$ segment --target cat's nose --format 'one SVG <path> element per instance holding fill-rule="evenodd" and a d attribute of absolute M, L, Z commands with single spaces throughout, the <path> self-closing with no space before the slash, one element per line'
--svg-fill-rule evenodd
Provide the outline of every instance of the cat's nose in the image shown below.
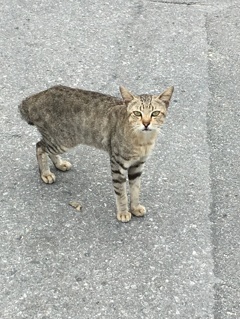
<path fill-rule="evenodd" d="M 146 127 L 144 128 L 148 128 L 148 127 L 150 124 L 150 122 L 145 122 L 144 120 L 143 125 Z"/>

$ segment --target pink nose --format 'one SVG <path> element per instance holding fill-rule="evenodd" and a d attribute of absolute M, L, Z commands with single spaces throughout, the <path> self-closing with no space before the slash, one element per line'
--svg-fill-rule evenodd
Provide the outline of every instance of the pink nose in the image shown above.
<path fill-rule="evenodd" d="M 146 128 L 149 126 L 150 122 L 143 122 L 143 124 L 145 127 Z"/>

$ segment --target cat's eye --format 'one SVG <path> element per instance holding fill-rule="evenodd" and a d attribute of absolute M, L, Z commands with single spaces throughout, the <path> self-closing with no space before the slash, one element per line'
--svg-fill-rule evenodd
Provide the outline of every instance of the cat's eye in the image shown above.
<path fill-rule="evenodd" d="M 133 111 L 133 114 L 138 117 L 141 117 L 142 115 L 143 114 L 139 111 Z"/>
<path fill-rule="evenodd" d="M 154 113 L 153 111 L 151 115 L 154 117 L 158 116 L 160 113 L 160 111 L 154 111 Z"/>

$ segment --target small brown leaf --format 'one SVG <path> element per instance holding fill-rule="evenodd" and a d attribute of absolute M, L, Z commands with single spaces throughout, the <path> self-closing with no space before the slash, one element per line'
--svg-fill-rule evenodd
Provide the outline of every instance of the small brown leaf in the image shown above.
<path fill-rule="evenodd" d="M 70 203 L 69 201 L 69 205 L 76 209 L 76 210 L 80 211 L 82 207 L 82 205 L 80 203 L 75 201 L 71 201 Z"/>

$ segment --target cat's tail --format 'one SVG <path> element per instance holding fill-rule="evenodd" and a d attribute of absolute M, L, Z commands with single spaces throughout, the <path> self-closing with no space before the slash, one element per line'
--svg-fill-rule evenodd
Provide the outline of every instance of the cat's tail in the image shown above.
<path fill-rule="evenodd" d="M 30 118 L 29 106 L 28 99 L 24 99 L 26 100 L 23 100 L 21 104 L 20 104 L 18 108 L 22 118 L 24 120 L 30 125 L 34 125 L 33 121 Z"/>

